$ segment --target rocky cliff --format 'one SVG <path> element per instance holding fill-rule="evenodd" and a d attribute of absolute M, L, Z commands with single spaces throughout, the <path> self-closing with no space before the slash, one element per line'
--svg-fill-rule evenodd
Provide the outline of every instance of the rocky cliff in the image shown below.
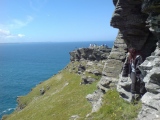
<path fill-rule="evenodd" d="M 128 76 L 128 78 L 123 78 L 121 74 L 121 70 L 126 56 L 127 50 L 126 48 L 133 47 L 141 51 L 144 61 L 141 66 L 141 70 L 143 74 L 144 78 L 145 86 L 147 90 L 146 94 L 141 98 L 142 104 L 142 108 L 137 118 L 139 120 L 156 120 L 160 119 L 160 0 L 113 0 L 113 4 L 115 5 L 115 10 L 111 19 L 111 26 L 120 30 L 115 41 L 113 47 L 109 56 L 105 63 L 104 69 L 102 73 L 102 77 L 98 84 L 98 91 L 103 91 L 107 92 L 110 87 L 114 84 L 117 88 L 117 89 L 120 94 L 125 100 L 130 102 L 131 98 L 130 87 L 131 81 Z M 97 99 L 97 104 L 99 104 L 100 96 L 98 101 Z M 94 92 L 93 95 L 96 96 Z"/>
<path fill-rule="evenodd" d="M 146 94 L 142 97 L 141 102 L 142 100 L 142 109 L 139 114 L 137 118 L 139 120 L 156 120 L 160 119 L 160 0 L 113 0 L 113 2 L 115 6 L 115 10 L 111 19 L 111 26 L 112 26 L 119 29 L 118 37 L 116 38 L 114 46 L 109 56 L 109 58 L 106 62 L 106 65 L 112 58 L 115 62 L 116 61 L 113 65 L 116 63 L 119 64 L 119 71 L 117 69 L 117 73 L 119 72 L 119 80 L 118 78 L 117 90 L 118 90 L 120 94 L 125 100 L 130 101 L 130 85 L 131 81 L 127 78 L 125 78 L 121 77 L 121 67 L 125 58 L 126 48 L 127 47 L 133 47 L 141 51 L 144 61 L 141 67 L 144 77 L 145 86 L 147 90 Z M 107 76 L 107 79 L 109 79 L 108 77 L 118 77 L 118 76 L 114 75 L 114 73 L 110 72 L 110 67 L 109 70 L 106 66 L 108 73 L 111 73 L 111 75 L 107 74 L 104 74 L 105 78 Z M 117 48 L 117 41 L 122 41 L 120 42 L 119 43 Z M 121 49 L 120 53 L 114 51 L 119 51 L 118 49 Z M 120 56 L 117 58 L 118 54 Z M 117 55 L 112 55 L 115 54 Z"/>
<path fill-rule="evenodd" d="M 112 49 L 107 47 L 109 46 L 103 45 L 99 46 L 95 45 L 90 45 L 89 48 L 80 48 L 71 52 L 70 53 L 70 61 L 75 61 L 88 60 L 93 61 L 97 60 L 98 61 L 107 59 L 109 54 L 111 50 Z"/>

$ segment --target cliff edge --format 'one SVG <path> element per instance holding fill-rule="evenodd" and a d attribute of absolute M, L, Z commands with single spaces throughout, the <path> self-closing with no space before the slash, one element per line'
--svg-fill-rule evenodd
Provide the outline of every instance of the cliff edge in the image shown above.
<path fill-rule="evenodd" d="M 14 113 L 9 116 L 4 116 L 3 119 L 22 119 L 20 118 L 31 119 L 68 119 L 72 120 L 85 119 L 126 119 L 149 120 L 156 120 L 160 119 L 160 0 L 113 0 L 113 4 L 115 5 L 115 10 L 111 19 L 111 26 L 119 29 L 119 31 L 113 46 L 112 49 L 104 48 L 92 49 L 94 48 L 85 48 L 70 52 L 71 58 L 71 62 L 61 71 L 59 73 L 43 83 L 40 84 L 30 92 L 27 96 L 19 97 L 19 105 Z M 140 103 L 134 106 L 129 103 L 131 98 L 130 89 L 130 85 L 131 81 L 127 78 L 123 78 L 121 74 L 122 67 L 126 57 L 127 48 L 133 47 L 141 51 L 144 61 L 141 66 L 141 70 L 143 74 L 145 85 L 147 92 L 143 96 L 141 100 L 142 104 L 142 108 Z M 116 94 L 115 88 L 120 93 Z M 134 111 L 139 112 L 133 115 Z M 115 116 L 119 114 L 119 117 Z M 90 102 L 92 106 L 88 103 Z"/>

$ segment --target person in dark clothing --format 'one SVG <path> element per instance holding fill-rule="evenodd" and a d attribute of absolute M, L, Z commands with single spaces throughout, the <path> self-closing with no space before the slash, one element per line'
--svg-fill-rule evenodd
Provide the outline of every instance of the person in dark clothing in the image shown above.
<path fill-rule="evenodd" d="M 130 74 L 130 77 L 132 81 L 131 86 L 132 100 L 136 99 L 137 98 L 141 98 L 142 95 L 146 92 L 145 85 L 143 81 L 143 77 L 139 68 L 139 65 L 143 62 L 142 55 L 141 57 L 140 52 L 133 48 L 130 48 L 129 51 L 128 55 L 125 62 L 124 63 L 122 74 L 123 77 L 128 77 L 128 74 Z M 137 95 L 139 96 L 136 96 Z"/>

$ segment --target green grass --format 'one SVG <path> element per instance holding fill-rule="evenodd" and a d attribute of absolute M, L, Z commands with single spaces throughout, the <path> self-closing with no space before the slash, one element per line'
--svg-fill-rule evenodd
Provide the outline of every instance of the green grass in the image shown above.
<path fill-rule="evenodd" d="M 104 95 L 103 100 L 103 105 L 101 109 L 96 113 L 90 114 L 92 115 L 87 118 L 86 119 L 86 115 L 91 112 L 92 108 L 90 103 L 89 103 L 85 97 L 89 94 L 93 93 L 97 88 L 96 87 L 97 83 L 101 77 L 88 73 L 86 73 L 87 77 L 88 75 L 90 76 L 97 79 L 97 81 L 91 84 L 87 85 L 80 85 L 81 81 L 81 76 L 75 73 L 78 72 L 74 69 L 72 68 L 77 68 L 79 62 L 75 63 L 74 62 L 74 67 L 71 63 L 63 70 L 61 72 L 40 84 L 39 84 L 34 88 L 32 90 L 29 94 L 25 96 L 21 96 L 19 99 L 19 104 L 25 108 L 19 111 L 16 111 L 10 115 L 3 116 L 5 120 L 69 120 L 69 118 L 73 115 L 77 115 L 80 117 L 79 120 L 85 120 L 83 119 L 90 120 L 130 120 L 135 119 L 141 107 L 141 103 L 136 104 L 138 105 L 133 105 L 126 102 L 121 98 L 119 98 L 119 93 L 115 90 L 110 90 Z M 44 95 L 40 95 L 40 89 L 45 89 L 45 91 Z"/>
<path fill-rule="evenodd" d="M 119 93 L 114 89 L 113 90 L 109 90 L 104 96 L 103 101 L 103 105 L 101 109 L 97 112 L 92 114 L 88 119 L 95 120 L 135 120 L 135 117 L 136 119 L 139 111 L 140 111 L 141 107 L 141 102 L 138 102 L 138 103 L 134 105 L 123 100 L 123 99 L 119 97 Z"/>
<path fill-rule="evenodd" d="M 12 114 L 7 117 L 6 120 L 67 120 L 73 115 L 78 115 L 82 118 L 84 118 L 91 110 L 91 104 L 87 101 L 85 97 L 89 94 L 96 90 L 96 82 L 90 85 L 80 85 L 81 80 L 81 76 L 77 75 L 79 74 L 71 73 L 67 70 L 69 69 L 65 69 L 58 74 L 46 81 L 36 86 L 28 95 L 20 97 L 19 100 L 21 105 L 25 105 L 26 106 L 23 110 L 19 111 L 16 111 Z M 46 91 L 44 95 L 40 95 L 40 91 L 39 90 L 43 87 Z"/>

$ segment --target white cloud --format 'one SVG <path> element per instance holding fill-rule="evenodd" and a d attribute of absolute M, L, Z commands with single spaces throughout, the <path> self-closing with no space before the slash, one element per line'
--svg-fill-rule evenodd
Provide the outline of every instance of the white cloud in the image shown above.
<path fill-rule="evenodd" d="M 11 34 L 10 31 L 6 30 L 0 29 L 0 44 L 2 42 L 6 42 L 4 41 L 9 40 L 21 38 L 25 37 L 25 35 L 23 34 Z"/>
<path fill-rule="evenodd" d="M 9 24 L 0 24 L 0 43 L 7 41 L 11 41 L 17 39 L 19 39 L 25 37 L 25 35 L 20 33 L 18 34 L 14 34 L 10 31 L 14 31 L 15 29 L 19 29 L 24 27 L 28 25 L 29 23 L 33 21 L 34 18 L 31 16 L 26 16 L 25 20 L 16 19 L 12 19 Z"/>
<path fill-rule="evenodd" d="M 26 35 L 22 34 L 18 34 L 18 37 L 22 38 L 23 37 Z"/>
<path fill-rule="evenodd" d="M 8 28 L 11 29 L 16 29 L 21 28 L 28 25 L 31 21 L 33 21 L 34 18 L 32 16 L 28 16 L 27 15 L 26 20 L 23 21 L 18 19 L 13 19 L 11 22 L 11 24 L 8 24 Z"/>
<path fill-rule="evenodd" d="M 0 29 L 0 37 L 6 36 L 10 35 L 10 31 L 6 30 L 4 30 Z"/>

